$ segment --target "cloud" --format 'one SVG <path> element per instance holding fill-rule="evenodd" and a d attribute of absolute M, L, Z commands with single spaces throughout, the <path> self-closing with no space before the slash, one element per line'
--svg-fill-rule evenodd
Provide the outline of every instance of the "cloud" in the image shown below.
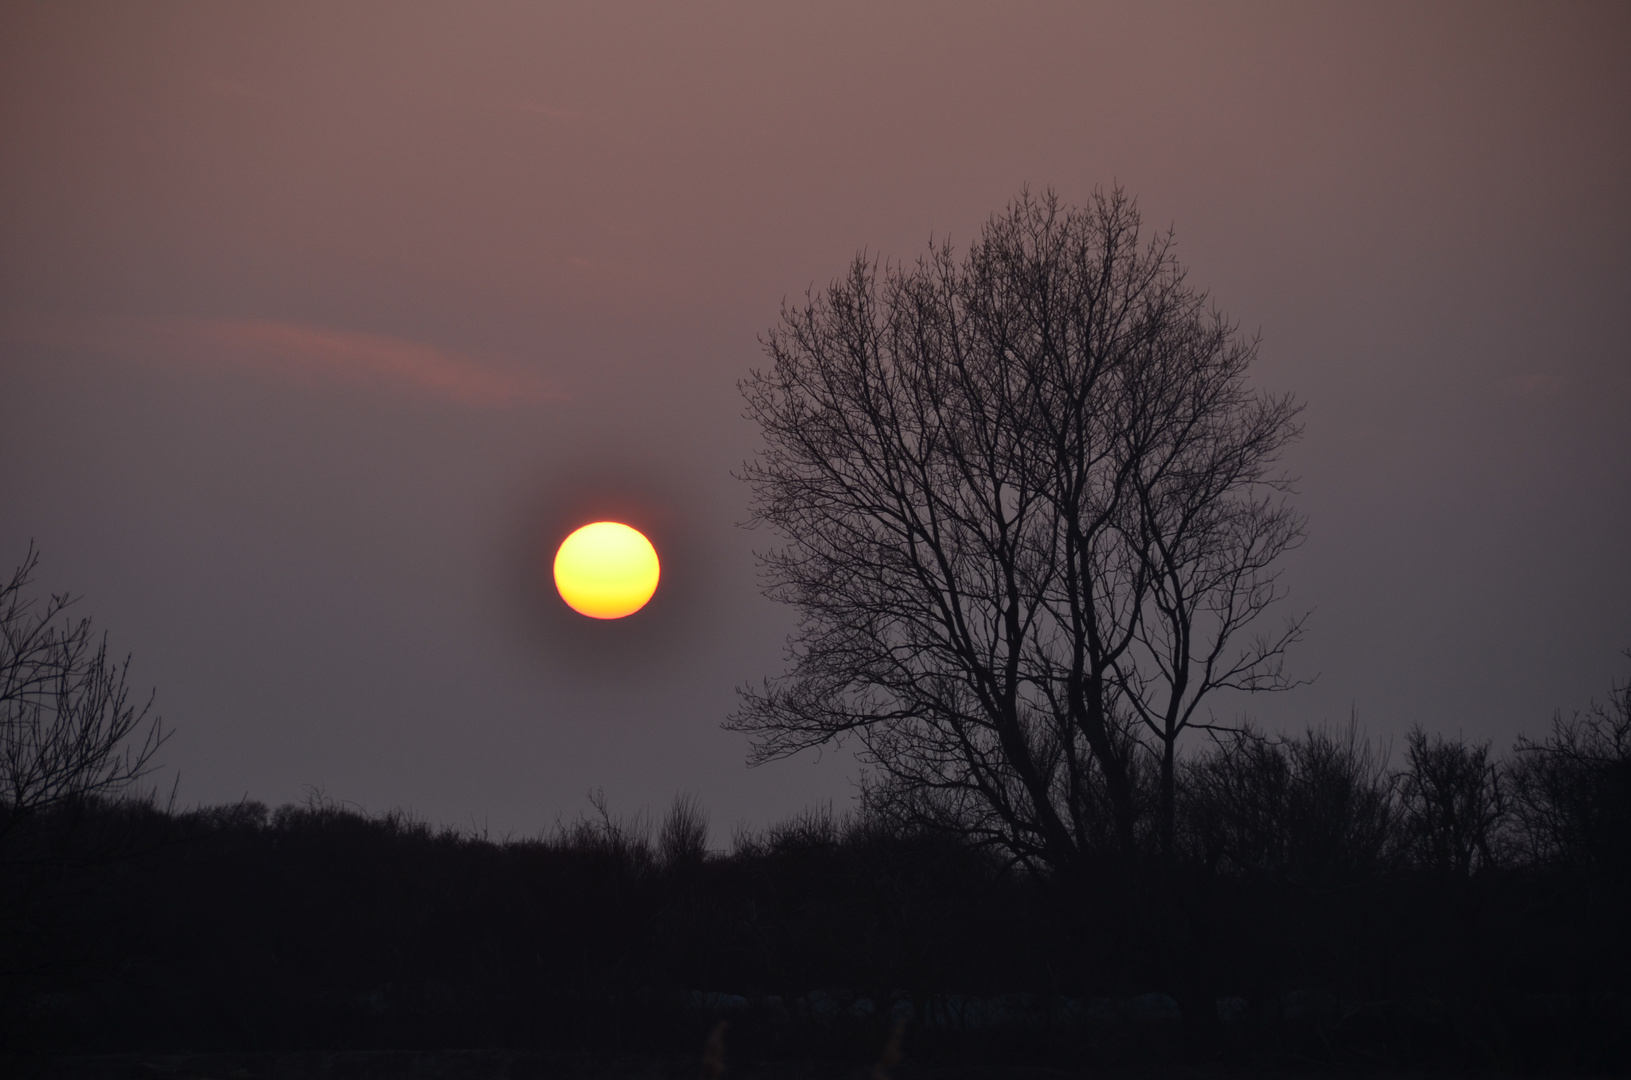
<path fill-rule="evenodd" d="M 383 335 L 341 331 L 282 321 L 219 320 L 168 324 L 165 331 L 185 341 L 200 359 L 253 364 L 306 380 L 330 381 L 408 390 L 474 407 L 500 407 L 560 401 L 564 397 L 535 373 L 463 355 L 420 342 Z"/>
<path fill-rule="evenodd" d="M 559 120 L 574 121 L 580 119 L 580 115 L 573 111 L 550 106 L 529 100 L 520 100 L 519 107 L 522 112 L 533 115 L 538 115 Z"/>
<path fill-rule="evenodd" d="M 202 85 L 213 93 L 262 102 L 271 101 L 271 95 L 264 91 L 234 80 L 216 78 L 205 80 Z"/>
<path fill-rule="evenodd" d="M 160 322 L 94 316 L 69 318 L 0 311 L 0 339 L 95 352 L 148 364 L 249 369 L 309 385 L 344 384 L 392 392 L 407 392 L 478 408 L 532 406 L 568 398 L 538 373 L 500 359 L 467 355 L 421 342 L 386 335 L 351 332 L 280 320 L 184 320 Z"/>
<path fill-rule="evenodd" d="M 1544 374 L 1525 374 L 1501 379 L 1498 385 L 1503 396 L 1516 399 L 1529 399 L 1539 397 L 1557 397 L 1564 388 L 1564 381 L 1556 375 Z"/>

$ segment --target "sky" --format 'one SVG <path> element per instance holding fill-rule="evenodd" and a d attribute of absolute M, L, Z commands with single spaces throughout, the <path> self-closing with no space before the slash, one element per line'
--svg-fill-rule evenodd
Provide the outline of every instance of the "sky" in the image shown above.
<path fill-rule="evenodd" d="M 584 812 L 600 789 L 614 813 L 661 812 L 682 792 L 709 809 L 716 841 L 817 804 L 849 805 L 859 766 L 842 748 L 748 769 L 745 737 L 721 729 L 739 686 L 781 673 L 793 613 L 760 596 L 746 486 L 732 476 L 760 443 L 738 393 L 782 307 L 839 276 L 858 252 L 911 261 L 940 239 L 960 247 L 1026 186 L 1076 204 L 1120 184 L 1153 230 L 1173 229 L 1189 279 L 1261 343 L 1253 385 L 1303 399 L 1305 434 L 1288 456 L 1309 538 L 1286 562 L 1287 612 L 1312 612 L 1287 671 L 1312 683 L 1288 694 L 1216 701 L 1218 715 L 1290 732 L 1354 717 L 1396 756 L 1411 724 L 1506 747 L 1631 674 L 1631 124 L 1631 7 L 1622 4 L 420 3 L 4 4 L 0 24 L 0 570 L 40 548 L 39 589 L 75 592 L 173 732 L 155 777 L 185 805 L 326 797 L 500 836 L 527 836 Z M 649 608 L 623 623 L 594 623 L 567 610 L 549 585 L 549 558 L 570 528 L 605 517 L 641 527 L 663 555 L 663 582 Z"/>

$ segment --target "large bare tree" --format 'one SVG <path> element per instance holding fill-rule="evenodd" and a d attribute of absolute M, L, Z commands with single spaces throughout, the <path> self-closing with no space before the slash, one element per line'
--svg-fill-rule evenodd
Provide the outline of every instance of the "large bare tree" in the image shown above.
<path fill-rule="evenodd" d="M 1290 398 L 1255 395 L 1245 377 L 1257 347 L 1186 283 L 1169 235 L 1142 240 L 1136 206 L 1118 189 L 1078 209 L 1026 193 L 990 221 L 961 260 L 943 243 L 910 267 L 858 257 L 844 278 L 785 312 L 764 342 L 772 365 L 745 379 L 743 391 L 766 444 L 744 473 L 753 490 L 752 523 L 771 527 L 785 543 L 762 556 L 769 595 L 799 610 L 787 674 L 746 691 L 727 726 L 750 734 L 755 762 L 845 738 L 859 739 L 874 804 L 906 821 L 960 830 L 1033 865 L 1068 869 L 1103 851 L 1131 857 L 1153 809 L 1158 842 L 1171 851 L 1174 756 L 1183 731 L 1210 723 L 1200 706 L 1216 689 L 1284 689 L 1281 658 L 1301 629 L 1297 618 L 1267 636 L 1242 633 L 1282 594 L 1276 560 L 1303 536 L 1277 462 L 1301 407 Z"/>

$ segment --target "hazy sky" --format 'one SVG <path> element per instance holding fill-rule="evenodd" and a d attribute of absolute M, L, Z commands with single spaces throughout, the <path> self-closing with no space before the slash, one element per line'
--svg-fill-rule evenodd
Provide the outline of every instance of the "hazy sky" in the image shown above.
<path fill-rule="evenodd" d="M 961 244 L 1026 184 L 1080 203 L 1097 186 L 1124 185 L 1152 227 L 1173 227 L 1191 279 L 1262 342 L 1256 383 L 1306 399 L 1306 436 L 1293 453 L 1310 539 L 1287 563 L 1292 607 L 1314 611 L 1290 668 L 1318 681 L 1289 695 L 1217 704 L 1287 730 L 1357 715 L 1382 740 L 1417 723 L 1506 745 L 1631 672 L 1631 292 L 1631 11 L 1625 4 L 406 4 L 9 4 L 0 9 L 0 554 L 7 569 L 37 540 L 43 588 L 78 592 L 176 733 L 162 755 L 186 802 L 300 799 L 307 784 L 374 810 L 405 806 L 433 821 L 525 834 L 579 812 L 596 786 L 624 813 L 694 791 L 711 811 L 717 833 L 850 794 L 855 762 L 838 752 L 747 770 L 743 737 L 719 730 L 739 684 L 779 672 L 791 615 L 758 595 L 745 487 L 730 475 L 757 445 L 737 391 L 782 303 L 838 276 L 858 250 L 911 260 L 935 237 Z M 650 609 L 624 624 L 594 624 L 567 611 L 548 586 L 548 559 L 566 530 L 601 516 L 646 528 L 664 557 L 664 582 Z"/>

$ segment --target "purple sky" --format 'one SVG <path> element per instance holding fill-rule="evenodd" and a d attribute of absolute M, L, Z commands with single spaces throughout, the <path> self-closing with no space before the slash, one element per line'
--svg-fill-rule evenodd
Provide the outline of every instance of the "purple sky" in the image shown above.
<path fill-rule="evenodd" d="M 1190 278 L 1262 342 L 1257 383 L 1305 398 L 1307 435 L 1292 454 L 1311 536 L 1287 564 L 1293 606 L 1315 612 L 1290 667 L 1313 687 L 1216 708 L 1288 730 L 1350 714 L 1383 741 L 1416 723 L 1506 745 L 1626 675 L 1631 613 L 1631 8 L 1623 4 L 1211 4 L 416 4 L 6 5 L 0 23 L 0 554 L 8 568 L 37 540 L 44 588 L 78 592 L 177 732 L 162 755 L 186 802 L 300 799 L 307 784 L 362 805 L 523 835 L 580 811 L 595 786 L 623 813 L 694 791 L 711 810 L 717 835 L 850 793 L 855 762 L 839 752 L 747 770 L 743 737 L 719 730 L 737 684 L 779 672 L 790 614 L 758 596 L 744 487 L 729 475 L 757 444 L 736 391 L 781 303 L 837 276 L 859 249 L 910 260 L 935 236 L 960 244 L 1027 183 L 1079 203 L 1098 185 L 1123 184 L 1153 227 L 1173 226 Z M 566 530 L 600 516 L 646 528 L 664 557 L 664 583 L 650 609 L 627 624 L 595 624 L 567 612 L 547 586 L 548 559 Z"/>

